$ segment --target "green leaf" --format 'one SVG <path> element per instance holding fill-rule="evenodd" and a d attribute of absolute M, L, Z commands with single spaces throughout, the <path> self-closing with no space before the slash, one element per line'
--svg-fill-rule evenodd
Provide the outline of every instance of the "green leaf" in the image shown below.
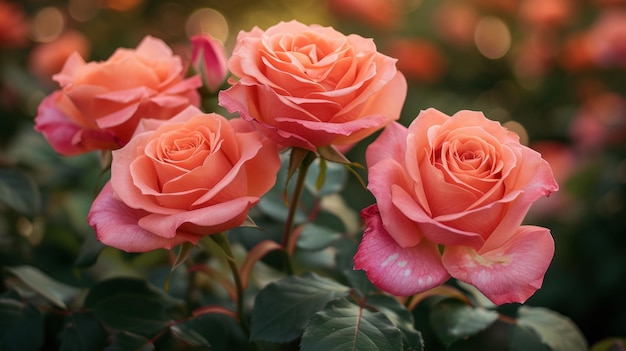
<path fill-rule="evenodd" d="M 79 291 L 78 289 L 54 280 L 46 275 L 35 267 L 23 265 L 24 266 L 8 267 L 6 269 L 18 278 L 30 288 L 49 301 L 58 307 L 66 309 L 65 301 L 68 301 L 76 295 Z"/>
<path fill-rule="evenodd" d="M 114 296 L 119 295 L 132 295 L 149 298 L 157 301 L 167 309 L 174 306 L 183 304 L 185 302 L 169 295 L 162 290 L 155 287 L 144 280 L 135 278 L 125 277 L 117 277 L 100 282 L 92 287 L 85 299 L 84 306 L 87 308 L 95 308 L 97 304 Z"/>
<path fill-rule="evenodd" d="M 473 307 L 460 300 L 452 298 L 447 298 L 437 303 L 434 307 L 430 315 L 430 322 L 434 331 L 440 340 L 445 344 L 449 346 L 456 341 L 473 335 L 485 329 L 494 323 L 497 319 L 499 315 L 497 312 L 485 309 L 481 307 Z"/>
<path fill-rule="evenodd" d="M 104 351 L 127 351 L 131 350 L 136 351 L 150 351 L 155 349 L 154 345 L 146 338 L 141 336 L 126 332 L 114 333 L 111 344 Z"/>
<path fill-rule="evenodd" d="M 511 351 L 521 351 L 525 350 L 542 351 L 553 351 L 550 347 L 542 342 L 540 337 L 534 330 L 520 326 L 514 323 L 511 328 L 509 343 Z"/>
<path fill-rule="evenodd" d="M 21 172 L 12 169 L 2 168 L 0 171 L 0 203 L 3 203 L 14 210 L 25 215 L 32 216 L 40 211 L 40 195 L 36 184 L 32 178 Z"/>
<path fill-rule="evenodd" d="M 103 249 L 107 247 L 106 245 L 99 241 L 94 232 L 93 235 L 87 235 L 87 236 L 82 244 L 74 265 L 77 268 L 84 268 L 89 267 L 96 263 L 99 256 Z"/>
<path fill-rule="evenodd" d="M 309 250 L 320 250 L 329 246 L 340 238 L 342 234 L 335 230 L 323 227 L 317 224 L 307 223 L 303 227 L 296 244 L 298 248 Z"/>
<path fill-rule="evenodd" d="M 346 296 L 350 292 L 349 288 L 326 278 L 321 277 L 313 273 L 307 273 L 302 276 L 290 276 L 268 285 L 258 293 L 252 313 L 251 326 L 251 340 L 277 342 L 287 342 L 293 340 L 299 336 L 309 322 L 310 318 L 329 301 L 337 297 Z"/>
<path fill-rule="evenodd" d="M 352 303 L 345 298 L 331 301 L 319 312 L 313 316 L 302 337 L 301 351 L 321 351 L 366 350 L 393 351 L 402 350 L 402 337 L 400 331 L 383 313 L 370 311 L 361 306 Z"/>
<path fill-rule="evenodd" d="M 543 345 L 547 350 L 562 351 L 581 351 L 588 350 L 587 342 L 577 326 L 568 318 L 558 313 L 545 308 L 537 307 L 521 306 L 518 311 L 516 322 L 511 332 L 510 346 L 513 351 L 520 350 L 528 350 L 528 345 Z"/>
<path fill-rule="evenodd" d="M 126 331 L 143 336 L 152 337 L 160 331 L 168 327 L 170 319 L 166 312 L 166 308 L 162 304 L 160 299 L 135 294 L 131 295 L 116 295 L 97 304 L 94 310 L 95 316 L 104 324 L 116 330 L 122 331 Z"/>
<path fill-rule="evenodd" d="M 107 334 L 102 326 L 90 311 L 85 313 L 76 313 L 66 316 L 64 328 L 60 336 L 61 340 L 60 351 L 98 351 L 103 349 L 105 345 Z"/>
<path fill-rule="evenodd" d="M 220 314 L 204 314 L 185 321 L 172 327 L 172 331 L 174 336 L 192 345 L 201 346 L 210 346 L 212 350 L 244 350 L 248 349 L 247 337 L 239 325 L 235 320 L 228 316 Z"/>
<path fill-rule="evenodd" d="M 199 333 L 193 329 L 187 328 L 183 325 L 172 325 L 170 330 L 174 336 L 188 344 L 194 346 L 199 346 L 203 347 L 210 348 L 210 343 Z"/>
<path fill-rule="evenodd" d="M 19 351 L 40 350 L 44 342 L 44 319 L 40 312 L 33 307 L 16 300 L 8 299 L 0 299 L 0 350 L 13 351 Z"/>
<path fill-rule="evenodd" d="M 412 351 L 423 350 L 423 340 L 420 332 L 415 329 L 413 317 L 409 310 L 395 298 L 389 295 L 374 295 L 367 297 L 366 305 L 382 313 L 399 329 L 402 334 L 403 347 L 402 350 L 407 351 Z"/>

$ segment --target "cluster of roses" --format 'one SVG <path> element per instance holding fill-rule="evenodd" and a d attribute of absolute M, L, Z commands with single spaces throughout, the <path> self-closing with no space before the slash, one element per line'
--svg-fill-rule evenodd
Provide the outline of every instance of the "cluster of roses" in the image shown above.
<path fill-rule="evenodd" d="M 61 86 L 41 103 L 35 125 L 59 154 L 73 155 L 94 150 L 112 150 L 111 177 L 93 203 L 88 219 L 101 242 L 126 251 L 142 252 L 163 248 L 169 249 L 184 242 L 197 243 L 201 237 L 225 231 L 246 223 L 249 211 L 274 184 L 280 164 L 279 153 L 291 149 L 320 157 L 356 143 L 384 127 L 382 134 L 367 148 L 368 187 L 377 202 L 361 212 L 367 227 L 354 260 L 356 269 L 364 269 L 373 283 L 383 290 L 396 295 L 412 295 L 443 284 L 451 277 L 474 285 L 495 303 L 523 302 L 540 287 L 555 248 L 548 228 L 520 225 L 533 201 L 558 189 L 549 165 L 534 151 L 520 144 L 518 136 L 478 112 L 462 111 L 450 117 L 434 109 L 423 110 L 407 128 L 398 122 L 408 88 L 404 76 L 396 68 L 396 60 L 378 52 L 372 40 L 355 35 L 344 35 L 331 28 L 291 21 L 280 23 L 264 31 L 258 28 L 238 34 L 236 45 L 227 64 L 234 77 L 229 88 L 219 92 L 219 104 L 240 117 L 230 119 L 200 110 L 198 89 L 203 85 L 215 90 L 226 76 L 226 59 L 219 44 L 206 37 L 193 39 L 193 63 L 202 76 L 187 77 L 185 64 L 162 41 L 147 36 L 135 50 L 119 49 L 105 62 L 86 62 L 77 55 L 69 57 L 62 71 L 53 77 Z"/>

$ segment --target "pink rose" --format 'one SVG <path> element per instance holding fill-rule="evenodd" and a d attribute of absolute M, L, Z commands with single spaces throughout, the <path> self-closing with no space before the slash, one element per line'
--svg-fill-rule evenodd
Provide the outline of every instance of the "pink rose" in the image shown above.
<path fill-rule="evenodd" d="M 126 146 L 113 152 L 110 180 L 95 200 L 88 216 L 88 223 L 95 228 L 99 240 L 105 244 L 130 252 L 144 252 L 160 248 L 168 249 L 183 242 L 197 243 L 202 236 L 221 232 L 243 224 L 250 208 L 258 202 L 260 197 L 274 185 L 280 162 L 276 145 L 252 129 L 250 125 L 240 119 L 228 120 L 217 114 L 205 114 L 194 107 L 189 107 L 168 121 L 147 119 L 141 122 L 135 135 Z"/>
<path fill-rule="evenodd" d="M 356 35 L 345 36 L 332 28 L 315 25 L 308 26 L 294 21 L 280 23 L 264 31 L 256 27 L 251 32 L 239 32 L 236 46 L 229 60 L 229 69 L 239 80 L 228 90 L 219 93 L 219 102 L 230 112 L 239 112 L 242 118 L 255 124 L 260 131 L 285 147 L 300 147 L 314 151 L 318 147 L 332 145 L 346 145 L 353 144 L 398 118 L 406 96 L 407 86 L 404 77 L 395 67 L 396 60 L 379 53 L 373 41 Z"/>
<path fill-rule="evenodd" d="M 144 118 L 167 119 L 189 106 L 199 104 L 199 96 L 196 90 L 201 84 L 200 76 L 184 79 L 185 69 L 180 57 L 174 55 L 169 47 L 160 40 L 147 36 L 136 49 L 118 49 L 107 61 L 86 63 L 77 53 L 70 55 L 61 71 L 52 78 L 60 84 L 61 89 L 47 97 L 40 104 L 35 122 L 35 128 L 42 133 L 57 152 L 67 155 L 73 155 L 97 149 L 113 149 L 121 147 L 128 142 L 140 120 Z"/>
<path fill-rule="evenodd" d="M 538 153 L 520 144 L 518 136 L 504 128 L 499 123 L 486 119 L 481 112 L 461 111 L 451 117 L 433 109 L 423 110 L 407 129 L 397 123 L 390 124 L 366 152 L 370 189 L 378 202 L 362 211 L 367 227 L 355 258 L 355 268 L 365 270 L 371 281 L 381 289 L 396 295 L 412 295 L 442 284 L 451 277 L 472 284 L 495 303 L 523 302 L 539 288 L 554 253 L 553 240 L 548 229 L 534 226 L 520 226 L 533 201 L 558 189 L 550 167 Z"/>

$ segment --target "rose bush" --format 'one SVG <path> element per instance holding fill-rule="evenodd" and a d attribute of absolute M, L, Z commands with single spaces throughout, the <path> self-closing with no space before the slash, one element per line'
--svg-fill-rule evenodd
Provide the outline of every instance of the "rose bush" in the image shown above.
<path fill-rule="evenodd" d="M 397 123 L 390 124 L 366 152 L 369 187 L 377 203 L 362 211 L 367 227 L 355 257 L 355 268 L 365 270 L 368 276 L 379 288 L 397 295 L 412 295 L 442 284 L 450 277 L 472 284 L 495 303 L 523 302 L 539 288 L 554 253 L 554 243 L 548 229 L 534 226 L 521 226 L 522 221 L 534 200 L 559 189 L 549 166 L 537 152 L 520 144 L 518 136 L 504 128 L 499 123 L 487 120 L 481 112 L 461 111 L 451 117 L 433 109 L 423 110 L 407 129 Z"/>
<path fill-rule="evenodd" d="M 246 219 L 248 210 L 258 202 L 260 197 L 274 185 L 280 164 L 276 145 L 252 129 L 247 122 L 237 119 L 228 120 L 216 113 L 206 114 L 194 107 L 189 107 L 169 120 L 144 119 L 140 124 L 136 133 L 126 146 L 113 152 L 110 180 L 94 201 L 87 220 L 95 229 L 99 240 L 107 245 L 131 252 L 144 252 L 160 248 L 170 248 L 184 242 L 197 243 L 202 236 L 218 233 L 242 225 Z"/>
<path fill-rule="evenodd" d="M 85 62 L 81 56 L 75 53 L 68 58 L 61 72 L 53 76 L 54 80 L 60 84 L 60 89 L 46 97 L 39 106 L 35 122 L 35 128 L 42 133 L 56 151 L 65 155 L 74 155 L 98 149 L 116 149 L 126 144 L 132 135 L 141 118 L 167 119 L 178 113 L 190 105 L 199 106 L 199 95 L 196 89 L 202 85 L 201 79 L 197 76 L 185 78 L 186 68 L 179 56 L 174 55 L 169 47 L 161 40 L 148 36 L 134 49 L 117 49 L 108 60 L 101 62 Z"/>
<path fill-rule="evenodd" d="M 332 145 L 350 145 L 369 135 L 394 120 L 398 119 L 406 96 L 407 86 L 404 76 L 395 68 L 396 60 L 378 52 L 372 40 L 356 35 L 345 36 L 332 28 L 315 25 L 308 26 L 295 21 L 278 23 L 264 31 L 256 27 L 249 32 L 239 32 L 237 42 L 229 61 L 229 69 L 239 80 L 230 82 L 234 85 L 219 94 L 219 103 L 232 113 L 239 112 L 242 118 L 255 124 L 260 131 L 285 147 L 293 146 L 315 151 L 317 147 Z"/>

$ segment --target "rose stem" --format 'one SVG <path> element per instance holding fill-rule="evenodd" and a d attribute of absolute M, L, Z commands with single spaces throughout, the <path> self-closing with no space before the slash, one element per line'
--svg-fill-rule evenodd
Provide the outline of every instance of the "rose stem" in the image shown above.
<path fill-rule="evenodd" d="M 236 296 L 237 314 L 241 325 L 245 332 L 249 335 L 249 327 L 245 318 L 243 310 L 244 293 L 244 289 L 238 266 L 234 256 L 228 239 L 226 233 L 222 232 L 217 234 L 211 235 L 211 238 L 222 248 L 227 259 L 228 264 L 232 273 L 236 289 Z"/>
<path fill-rule="evenodd" d="M 284 249 L 287 273 L 290 275 L 294 273 L 291 257 L 292 235 L 291 235 L 294 223 L 295 216 L 304 187 L 304 185 L 309 167 L 312 163 L 316 156 L 314 152 L 309 152 L 303 160 L 298 169 L 298 174 L 291 200 L 289 206 L 288 213 L 282 237 L 281 243 Z"/>

